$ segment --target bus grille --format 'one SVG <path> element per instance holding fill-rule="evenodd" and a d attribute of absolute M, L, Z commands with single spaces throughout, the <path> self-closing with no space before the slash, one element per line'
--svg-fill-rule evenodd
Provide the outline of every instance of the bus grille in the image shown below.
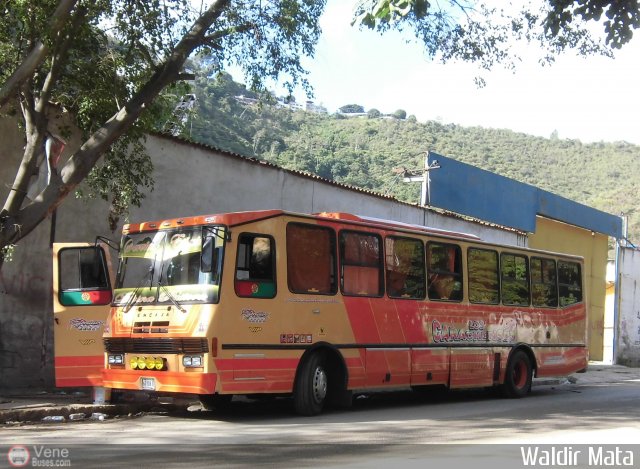
<path fill-rule="evenodd" d="M 106 352 L 115 353 L 133 353 L 182 354 L 205 353 L 209 351 L 208 343 L 206 338 L 105 338 L 104 341 Z"/>

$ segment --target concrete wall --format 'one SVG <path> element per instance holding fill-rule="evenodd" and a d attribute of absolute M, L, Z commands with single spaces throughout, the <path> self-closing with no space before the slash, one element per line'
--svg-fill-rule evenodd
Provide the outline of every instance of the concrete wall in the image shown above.
<path fill-rule="evenodd" d="M 640 367 L 640 250 L 628 248 L 621 248 L 619 259 L 619 275 L 618 279 L 619 285 L 618 337 L 616 347 L 616 363 L 628 366 Z"/>
<path fill-rule="evenodd" d="M 584 289 L 587 301 L 588 315 L 588 325 L 587 338 L 590 360 L 603 361 L 605 304 L 606 288 L 606 277 L 608 254 L 608 236 L 542 217 L 537 217 L 536 232 L 529 236 L 529 247 L 577 255 L 584 257 L 586 284 Z"/>
<path fill-rule="evenodd" d="M 351 190 L 319 179 L 287 171 L 276 167 L 165 137 L 150 136 L 146 147 L 154 163 L 155 190 L 148 194 L 141 208 L 133 209 L 130 219 L 136 221 L 232 211 L 278 208 L 305 213 L 328 211 L 342 211 L 411 223 L 424 224 L 448 230 L 471 232 L 489 241 L 524 246 L 527 240 L 515 232 L 466 221 L 458 217 L 452 217 L 364 192 Z M 0 272 L 0 388 L 16 388 L 25 387 L 48 388 L 53 386 L 52 282 L 50 241 L 52 223 L 48 220 L 21 242 L 16 251 L 13 262 L 6 264 Z M 93 241 L 98 234 L 118 239 L 119 233 L 110 233 L 107 222 L 108 205 L 101 201 L 83 202 L 69 196 L 58 209 L 54 236 L 57 242 Z M 22 135 L 11 121 L 0 119 L 0 134 L 3 144 L 0 150 L 0 195 L 3 201 L 15 174 L 23 144 Z"/>

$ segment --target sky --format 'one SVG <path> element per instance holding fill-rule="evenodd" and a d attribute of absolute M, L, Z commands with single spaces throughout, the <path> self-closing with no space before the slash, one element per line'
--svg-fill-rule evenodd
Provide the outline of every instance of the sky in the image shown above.
<path fill-rule="evenodd" d="M 553 65 L 543 67 L 532 57 L 525 60 L 514 73 L 498 67 L 490 73 L 481 71 L 488 85 L 480 90 L 473 79 L 481 73 L 474 64 L 456 63 L 441 64 L 427 59 L 423 47 L 416 43 L 409 44 L 397 33 L 378 34 L 351 26 L 354 0 L 329 0 L 321 22 L 323 32 L 314 58 L 304 62 L 310 72 L 309 79 L 314 89 L 314 101 L 325 106 L 332 113 L 345 104 L 361 104 L 366 110 L 375 108 L 387 114 L 401 108 L 421 122 L 432 120 L 466 126 L 506 129 L 547 138 L 556 130 L 560 139 L 580 139 L 583 143 L 625 141 L 640 145 L 640 38 L 636 37 L 611 59 L 593 56 L 585 58 L 565 53 Z M 302 102 L 306 99 L 302 92 L 295 97 Z"/>

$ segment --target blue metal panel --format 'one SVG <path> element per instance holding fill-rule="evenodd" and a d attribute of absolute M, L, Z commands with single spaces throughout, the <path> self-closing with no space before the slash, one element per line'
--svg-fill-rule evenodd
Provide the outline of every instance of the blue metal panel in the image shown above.
<path fill-rule="evenodd" d="M 437 160 L 440 168 L 429 171 L 430 181 L 430 205 L 483 220 L 529 232 L 535 232 L 537 214 L 617 238 L 622 237 L 622 222 L 621 218 L 578 203 L 537 188 L 431 152 L 428 159 L 430 164 Z"/>

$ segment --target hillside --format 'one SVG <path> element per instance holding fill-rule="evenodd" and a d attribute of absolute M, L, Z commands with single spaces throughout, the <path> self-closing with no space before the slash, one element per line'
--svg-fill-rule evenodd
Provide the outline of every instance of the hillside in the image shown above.
<path fill-rule="evenodd" d="M 640 212 L 635 210 L 640 204 L 640 147 L 625 142 L 584 144 L 577 140 L 536 137 L 510 131 L 477 127 L 465 127 L 432 121 L 421 123 L 411 116 L 406 119 L 351 117 L 296 111 L 272 105 L 242 104 L 234 96 L 257 97 L 235 82 L 227 75 L 220 75 L 216 80 L 199 80 L 194 90 L 198 98 L 198 106 L 190 127 L 190 139 L 248 156 L 254 156 L 284 167 L 308 171 L 336 181 L 393 195 L 402 200 L 416 203 L 419 199 L 419 185 L 402 183 L 392 169 L 402 167 L 415 170 L 421 167 L 427 150 L 524 182 L 613 214 L 626 213 L 629 217 L 629 239 L 640 244 Z"/>

